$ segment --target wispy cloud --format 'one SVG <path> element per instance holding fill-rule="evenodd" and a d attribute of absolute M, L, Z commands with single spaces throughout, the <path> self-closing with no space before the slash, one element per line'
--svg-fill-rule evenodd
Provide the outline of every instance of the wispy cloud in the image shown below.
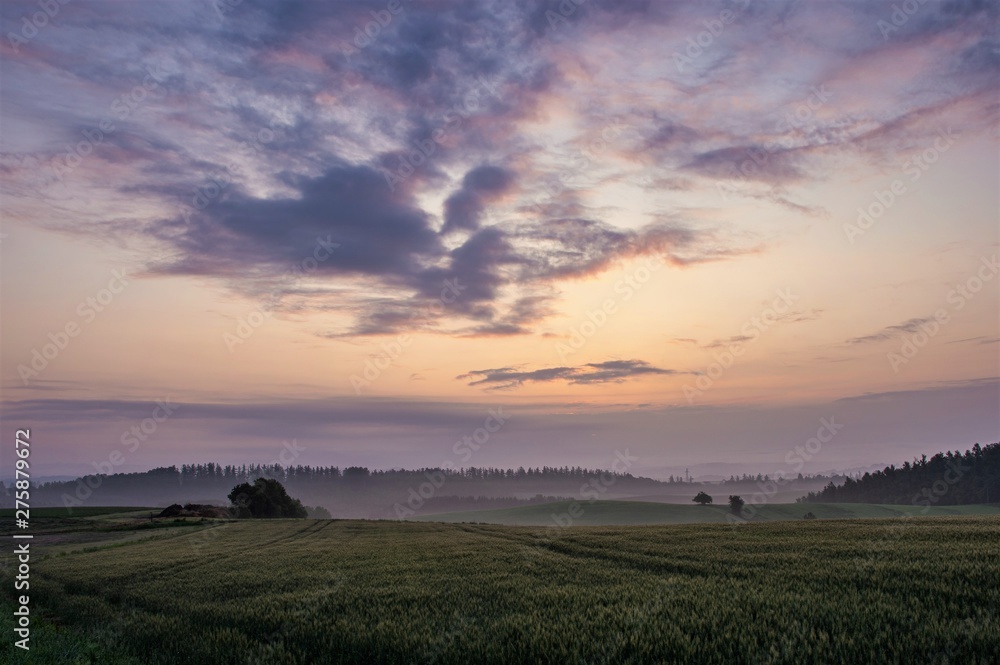
<path fill-rule="evenodd" d="M 892 340 L 906 334 L 914 333 L 920 330 L 922 326 L 934 321 L 934 317 L 923 317 L 919 318 L 912 318 L 899 324 L 886 327 L 874 333 L 868 335 L 851 338 L 846 342 L 853 345 L 882 342 Z"/>
<path fill-rule="evenodd" d="M 516 388 L 528 382 L 543 382 L 564 381 L 570 384 L 618 383 L 634 377 L 646 375 L 672 375 L 690 373 L 669 369 L 658 368 L 640 360 L 615 360 L 570 367 L 558 367 L 524 371 L 510 367 L 471 371 L 456 378 L 469 381 L 470 386 L 486 385 L 490 390 L 500 390 Z"/>
<path fill-rule="evenodd" d="M 978 336 L 976 337 L 967 338 L 946 342 L 949 344 L 960 344 L 962 343 L 980 345 L 987 345 L 1000 343 L 1000 337 L 996 336 Z"/>

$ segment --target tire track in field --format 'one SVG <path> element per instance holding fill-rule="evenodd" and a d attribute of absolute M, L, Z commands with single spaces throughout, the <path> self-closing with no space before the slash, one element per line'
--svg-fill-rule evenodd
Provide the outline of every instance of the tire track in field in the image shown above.
<path fill-rule="evenodd" d="M 226 535 L 231 528 L 251 524 L 247 522 L 229 522 L 200 530 L 194 533 L 181 533 L 163 537 L 162 540 L 188 540 L 185 546 L 192 551 L 184 553 L 175 552 L 176 559 L 172 561 L 164 561 L 154 569 L 146 571 L 145 576 L 151 579 L 162 575 L 189 574 L 201 568 L 218 565 L 220 561 L 226 561 L 250 552 L 257 553 L 273 545 L 286 541 L 317 527 L 312 533 L 316 533 L 330 524 L 332 520 L 319 520 L 290 534 L 281 534 L 271 540 L 259 542 L 251 541 L 243 545 L 234 544 L 222 551 L 216 551 L 217 539 Z M 191 539 L 205 539 L 201 544 Z M 216 529 L 224 529 L 223 533 L 216 532 Z M 89 552 L 84 554 L 90 554 L 99 552 Z"/>
<path fill-rule="evenodd" d="M 495 530 L 489 528 L 497 525 L 459 525 L 460 530 L 470 534 L 496 539 L 523 548 L 524 553 L 545 554 L 553 557 L 553 562 L 562 559 L 585 561 L 607 561 L 619 568 L 623 567 L 649 575 L 660 575 L 709 576 L 706 571 L 691 562 L 668 559 L 658 554 L 639 551 L 623 551 L 619 549 L 609 549 L 604 537 L 590 543 L 584 538 L 585 532 L 574 530 L 564 533 L 562 528 L 557 529 L 559 534 L 554 538 L 546 535 L 548 527 L 525 527 L 515 530 L 505 527 Z"/>
<path fill-rule="evenodd" d="M 162 579 L 163 577 L 186 576 L 197 574 L 198 569 L 207 567 L 211 569 L 220 565 L 226 565 L 226 561 L 248 552 L 260 553 L 272 546 L 295 538 L 302 535 L 310 536 L 328 528 L 335 520 L 317 520 L 304 528 L 262 543 L 253 543 L 243 547 L 226 549 L 222 551 L 214 550 L 192 556 L 188 554 L 177 554 L 182 558 L 169 562 L 164 562 L 154 568 L 148 568 L 142 572 L 143 579 L 147 581 Z M 145 602 L 142 597 L 130 595 L 128 602 L 132 606 L 148 612 L 164 612 L 162 606 Z M 202 530 L 198 533 L 181 533 L 163 537 L 155 540 L 171 540 L 179 538 L 194 537 L 213 529 L 230 527 L 242 523 L 230 522 Z M 47 580 L 60 586 L 66 595 L 78 595 L 77 592 L 70 593 L 66 588 L 67 581 L 73 583 L 73 579 L 65 580 L 61 576 L 43 575 Z M 105 602 L 109 600 L 98 587 L 87 591 L 86 595 L 96 596 Z M 343 540 L 333 541 L 341 544 L 354 540 L 358 534 L 350 534 Z M 135 580 L 127 577 L 123 582 L 128 585 L 133 585 Z M 143 541 L 148 543 L 154 539 Z M 86 552 L 90 554 L 98 552 Z"/>

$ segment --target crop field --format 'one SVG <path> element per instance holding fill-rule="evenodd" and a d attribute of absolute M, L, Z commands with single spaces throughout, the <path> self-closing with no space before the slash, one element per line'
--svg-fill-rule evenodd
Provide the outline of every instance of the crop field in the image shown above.
<path fill-rule="evenodd" d="M 727 505 L 672 504 L 634 501 L 602 500 L 591 503 L 564 501 L 500 509 L 458 512 L 410 517 L 414 520 L 462 523 L 467 522 L 529 526 L 556 526 L 560 525 L 587 526 L 664 524 L 730 523 L 733 519 Z M 877 504 L 822 503 L 770 503 L 746 508 L 746 518 L 756 521 L 799 520 L 808 512 L 821 519 L 886 518 L 937 516 L 979 515 L 1000 517 L 1000 504 L 981 504 L 946 506 L 884 505 Z"/>
<path fill-rule="evenodd" d="M 31 507 L 31 513 L 34 518 L 43 518 L 47 519 L 63 517 L 68 518 L 90 517 L 139 512 L 159 512 L 161 508 L 105 506 L 96 507 L 80 507 L 69 509 L 61 507 Z M 0 509 L 0 519 L 11 519 L 15 517 L 15 509 Z"/>
<path fill-rule="evenodd" d="M 464 524 L 322 520 L 270 520 L 202 523 L 156 529 L 141 539 L 98 546 L 68 542 L 37 553 L 31 569 L 32 651 L 26 655 L 4 639 L 0 660 L 12 663 L 611 663 L 969 663 L 997 663 L 1000 635 L 1000 518 L 979 516 L 779 521 L 732 526 L 723 524 L 546 528 Z M 12 635 L 9 562 L 3 574 L 3 632 Z M 90 522 L 91 534 L 103 528 Z"/>

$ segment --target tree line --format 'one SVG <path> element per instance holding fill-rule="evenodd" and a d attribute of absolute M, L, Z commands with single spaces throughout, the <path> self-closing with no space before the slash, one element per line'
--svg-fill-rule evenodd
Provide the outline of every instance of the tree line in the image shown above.
<path fill-rule="evenodd" d="M 929 458 L 924 455 L 912 462 L 905 462 L 900 466 L 890 465 L 879 471 L 864 474 L 858 478 L 846 478 L 841 486 L 831 483 L 818 492 L 811 492 L 799 500 L 803 502 L 836 502 L 921 505 L 919 506 L 1000 503 L 1000 442 L 982 446 L 978 443 L 963 453 L 956 451 L 940 452 Z"/>
<path fill-rule="evenodd" d="M 380 470 L 357 466 L 342 467 L 268 464 L 228 465 L 206 463 L 161 467 L 143 472 L 90 475 L 67 481 L 53 481 L 33 485 L 33 498 L 41 505 L 57 505 L 71 508 L 86 505 L 161 505 L 218 502 L 236 485 L 255 482 L 257 478 L 270 478 L 278 481 L 309 505 L 321 505 L 348 516 L 379 516 L 413 488 L 418 488 L 433 478 L 436 486 L 446 485 L 445 494 L 487 498 L 506 498 L 545 495 L 572 496 L 595 477 L 613 478 L 615 490 L 648 492 L 667 485 L 661 481 L 614 472 L 577 466 L 516 468 L 474 467 L 455 469 L 430 468 L 407 470 Z M 0 495 L 6 496 L 6 488 L 0 484 Z"/>

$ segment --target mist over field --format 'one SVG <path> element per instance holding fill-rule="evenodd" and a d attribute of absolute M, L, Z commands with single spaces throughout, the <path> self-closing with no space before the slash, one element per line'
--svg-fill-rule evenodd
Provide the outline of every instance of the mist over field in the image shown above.
<path fill-rule="evenodd" d="M 777 479 L 763 476 L 708 484 L 678 479 L 670 483 L 607 470 L 585 469 L 472 469 L 457 471 L 437 469 L 380 472 L 356 467 L 342 469 L 221 467 L 213 464 L 202 466 L 187 465 L 144 473 L 95 476 L 44 484 L 34 491 L 37 505 L 72 509 L 89 506 L 165 506 L 176 503 L 229 505 L 226 496 L 236 483 L 262 476 L 279 479 L 287 489 L 306 504 L 322 506 L 339 518 L 395 519 L 424 514 L 507 507 L 565 499 L 591 502 L 610 499 L 689 504 L 698 491 L 705 490 L 722 495 L 728 493 L 758 494 L 772 502 L 793 502 L 810 491 L 819 491 L 832 481 L 843 482 L 844 476 Z M 3 507 L 13 507 L 12 496 L 8 494 Z"/>

